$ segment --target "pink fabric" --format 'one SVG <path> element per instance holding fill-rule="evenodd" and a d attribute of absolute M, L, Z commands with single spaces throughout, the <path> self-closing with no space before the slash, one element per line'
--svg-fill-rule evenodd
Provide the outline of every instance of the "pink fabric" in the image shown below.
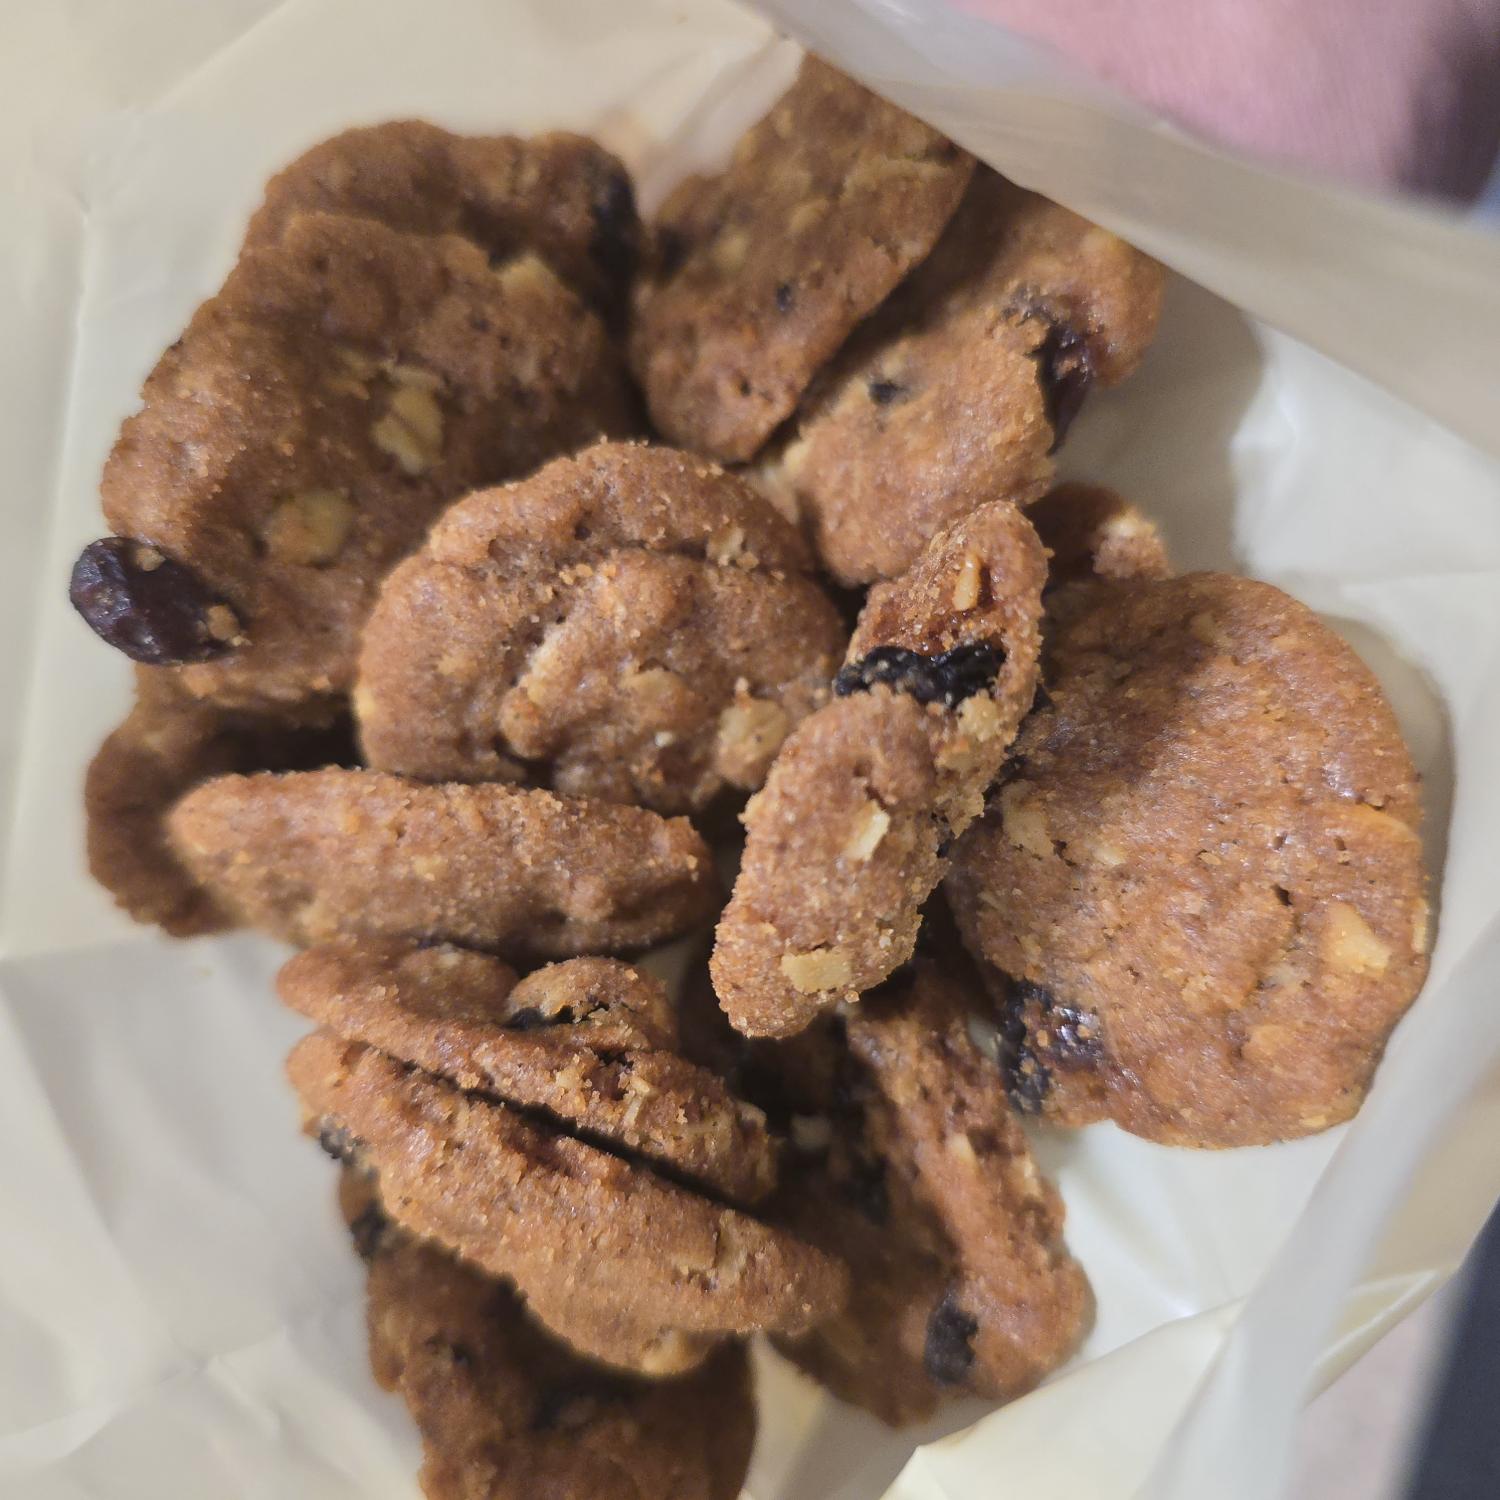
<path fill-rule="evenodd" d="M 1500 0 L 952 0 L 960 7 L 1054 46 L 1085 69 L 1199 133 L 1273 160 L 1297 162 L 1363 184 L 1471 197 L 1485 184 L 1500 145 Z"/>

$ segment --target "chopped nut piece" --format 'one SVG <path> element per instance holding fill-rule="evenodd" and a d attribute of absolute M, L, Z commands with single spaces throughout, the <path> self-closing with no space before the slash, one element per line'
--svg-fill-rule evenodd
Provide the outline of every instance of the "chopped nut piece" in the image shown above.
<path fill-rule="evenodd" d="M 1347 902 L 1336 902 L 1329 907 L 1327 925 L 1324 936 L 1324 951 L 1328 962 L 1334 967 L 1362 974 L 1379 974 L 1385 971 L 1391 956 L 1390 948 L 1377 937 L 1357 910 Z"/>
<path fill-rule="evenodd" d="M 431 391 L 417 385 L 398 385 L 390 398 L 386 412 L 371 428 L 371 437 L 376 446 L 396 459 L 403 472 L 415 476 L 430 470 L 442 457 L 444 422 L 441 406 Z"/>
<path fill-rule="evenodd" d="M 889 814 L 875 800 L 868 800 L 858 815 L 854 829 L 844 849 L 845 856 L 855 862 L 863 863 L 871 857 L 889 829 L 891 821 Z"/>
<path fill-rule="evenodd" d="M 983 577 L 981 559 L 972 551 L 965 554 L 954 587 L 952 603 L 955 610 L 966 611 L 974 608 L 980 601 Z"/>
<path fill-rule="evenodd" d="M 329 563 L 339 554 L 350 532 L 354 518 L 354 507 L 344 494 L 333 490 L 315 490 L 287 497 L 278 503 L 267 522 L 263 538 L 269 554 L 278 561 L 312 566 Z"/>
<path fill-rule="evenodd" d="M 783 955 L 780 961 L 780 969 L 790 983 L 800 992 L 813 993 L 837 989 L 849 985 L 853 973 L 849 956 L 840 949 L 821 948 L 804 953 L 790 953 Z"/>

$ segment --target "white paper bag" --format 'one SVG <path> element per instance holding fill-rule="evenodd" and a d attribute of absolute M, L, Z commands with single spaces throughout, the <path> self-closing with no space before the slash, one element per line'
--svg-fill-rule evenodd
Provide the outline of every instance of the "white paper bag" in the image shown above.
<path fill-rule="evenodd" d="M 82 871 L 80 776 L 93 747 L 125 708 L 129 674 L 66 609 L 64 580 L 77 547 L 100 531 L 95 484 L 108 444 L 157 354 L 222 278 L 266 175 L 309 143 L 348 124 L 419 114 L 460 129 L 593 129 L 632 163 L 651 202 L 688 165 L 714 161 L 791 75 L 797 51 L 726 0 L 447 0 L 231 0 L 78 0 L 9 17 L 0 62 L 0 284 L 16 296 L 0 351 L 0 425 L 8 437 L 0 589 L 6 838 L 0 1005 L 0 1499 L 412 1496 L 418 1446 L 400 1402 L 374 1389 L 363 1350 L 361 1273 L 334 1213 L 332 1172 L 304 1139 L 279 1064 L 299 1026 L 268 994 L 279 950 L 251 935 L 171 945 L 121 919 Z M 1227 566 L 1276 581 L 1345 627 L 1392 692 L 1426 780 L 1430 851 L 1445 872 L 1431 984 L 1395 1037 L 1368 1104 L 1353 1126 L 1276 1148 L 1214 1153 L 1174 1152 L 1102 1126 L 1037 1142 L 1069 1205 L 1069 1243 L 1095 1283 L 1099 1320 L 1081 1356 L 1040 1391 L 993 1414 L 970 1406 L 920 1434 L 897 1434 L 827 1399 L 770 1355 L 761 1362 L 762 1432 L 748 1491 L 758 1500 L 975 1500 L 981 1496 L 1261 1500 L 1275 1494 L 1299 1401 L 1452 1271 L 1500 1187 L 1500 1015 L 1490 978 L 1500 954 L 1500 608 L 1500 445 L 1492 371 L 1500 351 L 1500 247 L 1453 219 L 1310 185 L 1219 155 L 1152 121 L 998 32 L 915 0 L 823 0 L 818 6 L 764 5 L 781 24 L 1018 178 L 1124 233 L 1200 284 L 1174 280 L 1158 345 L 1131 383 L 1091 398 L 1062 455 L 1065 472 L 1114 483 L 1162 520 L 1180 566 Z"/>

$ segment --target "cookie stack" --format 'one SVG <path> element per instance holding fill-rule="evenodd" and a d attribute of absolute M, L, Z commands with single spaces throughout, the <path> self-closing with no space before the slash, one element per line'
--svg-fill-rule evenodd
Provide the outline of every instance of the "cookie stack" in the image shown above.
<path fill-rule="evenodd" d="M 300 947 L 277 981 L 282 1000 L 315 1024 L 287 1064 L 306 1127 L 342 1165 L 340 1200 L 369 1274 L 371 1363 L 422 1429 L 428 1495 L 733 1497 L 755 1432 L 745 1341 L 760 1333 L 818 1382 L 894 1424 L 919 1420 L 956 1394 L 1011 1400 L 1066 1361 L 1088 1331 L 1093 1298 L 1027 1143 L 1025 1116 L 1065 1129 L 1102 1121 L 1176 1147 L 1251 1146 L 1327 1128 L 1357 1110 L 1389 1033 L 1423 981 L 1428 928 L 1415 773 L 1372 675 L 1313 614 L 1267 585 L 1217 574 L 1175 575 L 1151 520 L 1108 489 L 1055 482 L 1052 456 L 1091 388 L 1131 374 L 1156 329 L 1161 271 L 1113 236 L 1002 179 L 928 128 L 813 58 L 720 174 L 684 182 L 643 230 L 623 167 L 582 137 L 463 139 L 415 121 L 344 133 L 273 178 L 234 271 L 156 368 L 105 469 L 104 512 L 117 533 L 84 549 L 71 592 L 93 629 L 137 662 L 137 705 L 97 755 L 87 782 L 91 868 L 129 913 L 182 936 L 246 922 Z M 698 932 L 700 961 L 677 997 L 628 958 Z"/>

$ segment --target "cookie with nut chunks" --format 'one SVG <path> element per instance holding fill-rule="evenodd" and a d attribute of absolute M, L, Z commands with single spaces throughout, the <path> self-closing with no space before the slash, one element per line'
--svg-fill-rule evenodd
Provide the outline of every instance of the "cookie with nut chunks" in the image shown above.
<path fill-rule="evenodd" d="M 809 56 L 788 93 L 740 140 L 728 169 L 718 176 L 690 178 L 668 197 L 653 225 L 657 253 L 638 290 L 631 334 L 631 360 L 656 428 L 670 441 L 732 463 L 750 459 L 794 409 L 815 373 L 857 325 L 931 249 L 958 204 L 973 169 L 973 159 L 928 126 L 871 93 L 818 58 Z"/>
<path fill-rule="evenodd" d="M 75 571 L 73 600 L 102 635 L 153 666 L 174 666 L 187 693 L 225 706 L 279 711 L 348 692 L 358 634 L 385 572 L 415 546 L 443 504 L 474 486 L 510 477 L 602 433 L 629 430 L 626 384 L 601 323 L 534 254 L 493 266 L 478 247 L 458 237 L 404 235 L 369 220 L 309 214 L 295 219 L 276 242 L 249 250 L 146 380 L 140 411 L 126 421 L 105 468 L 102 489 L 105 517 L 120 536 L 87 548 Z"/>
<path fill-rule="evenodd" d="M 1427 968 L 1428 912 L 1416 775 L 1393 714 L 1369 669 L 1311 611 L 1266 583 L 1201 572 L 1173 579 L 1093 585 L 1086 606 L 1060 624 L 1047 652 L 1049 697 L 1026 724 L 991 812 L 961 840 L 945 888 L 971 950 L 989 966 L 1004 1017 L 1011 1095 L 1022 1108 L 1071 1126 L 1105 1118 L 1158 1142 L 1203 1147 L 1260 1144 L 1309 1134 L 1348 1118 L 1359 1107 L 1389 1033 L 1417 993 Z"/>
<path fill-rule="evenodd" d="M 678 813 L 703 808 L 726 788 L 755 789 L 789 729 L 825 701 L 847 637 L 837 609 L 810 573 L 812 560 L 801 538 L 744 481 L 695 456 L 641 444 L 605 443 L 553 463 L 517 484 L 468 496 L 443 513 L 420 550 L 387 578 L 364 632 L 355 699 L 365 757 L 375 767 L 431 779 L 540 781 L 562 791 Z"/>

